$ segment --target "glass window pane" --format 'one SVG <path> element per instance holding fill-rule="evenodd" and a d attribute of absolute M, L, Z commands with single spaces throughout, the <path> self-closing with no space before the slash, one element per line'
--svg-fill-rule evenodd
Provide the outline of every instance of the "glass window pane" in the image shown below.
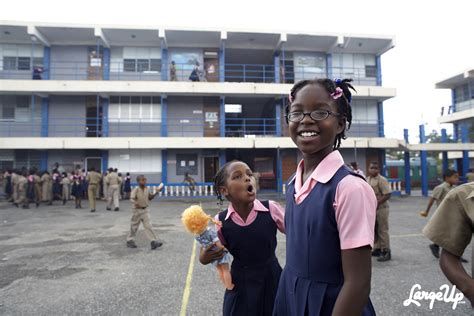
<path fill-rule="evenodd" d="M 366 65 L 365 68 L 366 77 L 369 78 L 375 78 L 376 76 L 377 71 L 376 70 L 376 66 Z"/>
<path fill-rule="evenodd" d="M 147 59 L 138 59 L 137 62 L 137 71 L 140 72 L 149 71 L 149 60 Z"/>
<path fill-rule="evenodd" d="M 125 59 L 123 60 L 124 64 L 124 71 L 127 72 L 136 72 L 136 60 L 134 59 Z"/>
<path fill-rule="evenodd" d="M 123 104 L 130 104 L 130 97 L 128 96 L 122 96 L 120 99 L 120 103 Z"/>
<path fill-rule="evenodd" d="M 159 59 L 150 59 L 150 70 L 153 71 L 160 72 L 161 70 L 161 60 Z"/>
<path fill-rule="evenodd" d="M 3 105 L 2 110 L 2 119 L 7 120 L 13 120 L 15 117 L 15 109 L 13 106 Z"/>
<path fill-rule="evenodd" d="M 131 99 L 131 103 L 134 104 L 140 104 L 141 102 L 141 98 L 138 96 L 132 96 Z"/>
<path fill-rule="evenodd" d="M 155 97 L 157 96 L 153 97 L 152 98 L 152 103 L 155 104 L 160 104 L 161 102 L 161 97 Z"/>
<path fill-rule="evenodd" d="M 145 97 L 142 97 L 142 104 L 151 104 L 151 97 L 147 96 L 143 96 Z"/>
<path fill-rule="evenodd" d="M 30 70 L 30 58 L 28 57 L 18 57 L 18 70 Z"/>
<path fill-rule="evenodd" d="M 7 56 L 3 57 L 3 70 L 15 70 L 17 69 L 16 62 L 16 57 L 12 57 Z"/>
<path fill-rule="evenodd" d="M 110 103 L 112 104 L 116 104 L 120 103 L 120 98 L 117 96 L 114 96 L 110 97 Z"/>

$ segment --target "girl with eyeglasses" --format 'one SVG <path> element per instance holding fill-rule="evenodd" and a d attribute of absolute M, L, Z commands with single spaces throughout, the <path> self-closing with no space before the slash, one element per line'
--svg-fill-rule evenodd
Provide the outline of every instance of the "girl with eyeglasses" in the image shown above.
<path fill-rule="evenodd" d="M 290 93 L 286 116 L 289 126 L 289 134 L 303 156 L 295 174 L 290 180 L 287 187 L 285 216 L 286 238 L 286 265 L 281 277 L 275 303 L 274 315 L 376 315 L 369 297 L 371 282 L 371 250 L 374 240 L 374 227 L 377 202 L 373 191 L 363 178 L 348 168 L 338 150 L 352 119 L 351 104 L 351 79 L 340 80 L 318 79 L 301 81 L 295 84 Z"/>

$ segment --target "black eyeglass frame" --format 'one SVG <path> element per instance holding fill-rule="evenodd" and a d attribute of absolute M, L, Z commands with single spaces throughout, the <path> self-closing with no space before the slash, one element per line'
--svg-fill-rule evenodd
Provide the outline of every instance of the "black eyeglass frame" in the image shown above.
<path fill-rule="evenodd" d="M 286 116 L 287 121 L 295 123 L 298 123 L 304 120 L 305 117 L 308 116 L 314 121 L 321 121 L 326 119 L 331 115 L 337 117 L 344 117 L 341 114 L 327 110 L 316 110 L 311 112 L 307 112 L 297 111 L 289 112 Z M 325 117 L 320 119 L 315 119 L 312 115 L 312 114 L 318 112 L 320 113 L 323 112 L 327 113 Z M 291 120 L 290 117 L 290 116 L 295 113 L 302 114 L 304 115 L 298 120 Z"/>

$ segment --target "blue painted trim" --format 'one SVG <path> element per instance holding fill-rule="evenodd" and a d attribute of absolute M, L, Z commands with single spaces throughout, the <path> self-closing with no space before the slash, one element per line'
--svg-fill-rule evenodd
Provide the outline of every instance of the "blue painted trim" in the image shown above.
<path fill-rule="evenodd" d="M 102 173 L 106 172 L 108 168 L 108 166 L 109 154 L 107 150 L 103 150 L 102 153 Z"/>
<path fill-rule="evenodd" d="M 43 68 L 42 79 L 45 80 L 49 80 L 50 78 L 50 54 L 51 50 L 50 47 L 45 46 L 43 50 Z"/>
<path fill-rule="evenodd" d="M 105 98 L 101 98 L 102 106 L 102 137 L 109 137 L 109 99 Z"/>
<path fill-rule="evenodd" d="M 282 126 L 281 122 L 282 110 L 282 104 L 284 103 L 284 99 L 282 98 L 280 98 L 278 102 L 276 99 L 275 115 L 276 125 L 276 135 L 277 137 L 281 137 L 282 135 Z"/>
<path fill-rule="evenodd" d="M 386 160 L 386 150 L 384 149 L 379 149 L 379 155 L 382 166 L 381 171 L 381 173 L 383 176 L 388 178 L 388 172 Z"/>
<path fill-rule="evenodd" d="M 452 109 L 453 113 L 456 112 L 456 94 L 455 89 L 451 89 L 451 93 L 452 105 Z"/>
<path fill-rule="evenodd" d="M 278 52 L 275 52 L 274 55 L 274 78 L 275 83 L 280 83 L 280 57 Z"/>
<path fill-rule="evenodd" d="M 447 171 L 449 167 L 448 160 L 448 153 L 445 151 L 443 151 L 442 154 L 442 170 L 443 174 Z M 447 143 L 448 140 L 447 133 L 446 129 L 442 128 L 444 129 L 441 129 L 441 142 L 443 143 Z"/>
<path fill-rule="evenodd" d="M 381 86 L 382 84 L 382 75 L 381 58 L 379 54 L 377 57 L 376 55 L 376 85 Z"/>
<path fill-rule="evenodd" d="M 225 41 L 221 41 L 219 52 L 219 81 L 221 82 L 225 82 Z"/>
<path fill-rule="evenodd" d="M 104 47 L 103 52 L 103 80 L 110 80 L 110 63 L 111 61 L 110 48 Z"/>
<path fill-rule="evenodd" d="M 168 154 L 167 150 L 163 150 L 161 151 L 162 167 L 162 177 L 161 181 L 165 184 L 168 185 L 167 181 L 168 175 Z"/>
<path fill-rule="evenodd" d="M 466 181 L 466 175 L 469 171 L 470 166 L 469 151 L 465 150 L 463 151 L 462 152 L 462 175 L 461 175 L 464 182 Z M 461 139 L 462 143 L 469 143 L 469 133 L 468 126 L 464 123 L 461 127 Z"/>
<path fill-rule="evenodd" d="M 405 188 L 405 192 L 407 195 L 411 195 L 411 174 L 410 157 L 410 153 L 408 150 L 404 152 L 404 168 Z M 409 143 L 409 134 L 408 129 L 404 129 L 404 138 L 407 144 Z"/>
<path fill-rule="evenodd" d="M 383 102 L 377 102 L 378 120 L 378 136 L 381 137 L 385 137 L 384 128 L 384 115 L 383 106 Z"/>
<path fill-rule="evenodd" d="M 453 123 L 453 138 L 455 142 L 458 142 L 459 140 L 459 127 L 458 123 Z"/>
<path fill-rule="evenodd" d="M 168 108 L 168 104 L 167 99 L 165 96 L 161 96 L 161 112 L 162 110 L 161 117 L 161 137 L 165 137 L 168 136 L 168 129 L 167 124 L 168 118 L 167 120 Z"/>
<path fill-rule="evenodd" d="M 428 171 L 427 156 L 427 152 L 425 151 L 420 151 L 421 173 L 421 183 L 422 195 L 424 196 L 428 196 Z M 423 124 L 419 125 L 420 143 L 426 143 L 425 129 Z"/>
<path fill-rule="evenodd" d="M 222 96 L 220 98 L 220 105 L 219 118 L 220 122 L 219 126 L 220 130 L 220 137 L 225 137 L 225 133 L 226 125 L 225 121 L 226 117 L 225 112 L 225 98 L 226 97 Z"/>
<path fill-rule="evenodd" d="M 48 129 L 49 123 L 49 99 L 47 98 L 42 98 L 41 111 L 41 137 L 48 137 L 49 131 L 49 127 Z"/>
<path fill-rule="evenodd" d="M 167 81 L 169 80 L 168 76 L 169 72 L 169 66 L 170 60 L 169 62 L 168 50 L 169 49 L 165 48 L 164 39 L 161 39 L 161 80 L 163 81 Z"/>
<path fill-rule="evenodd" d="M 282 162 L 281 153 L 279 148 L 277 148 L 276 163 L 276 170 L 277 186 L 276 191 L 278 192 L 282 192 L 283 181 L 282 174 Z"/>
<path fill-rule="evenodd" d="M 219 164 L 221 169 L 222 167 L 226 162 L 226 154 L 225 150 L 219 150 Z"/>
<path fill-rule="evenodd" d="M 326 67 L 327 77 L 330 79 L 334 79 L 333 76 L 333 69 L 332 54 L 330 53 L 329 52 L 326 56 Z"/>
<path fill-rule="evenodd" d="M 40 172 L 48 170 L 48 151 L 46 150 L 40 152 L 40 164 L 39 169 L 40 167 Z"/>

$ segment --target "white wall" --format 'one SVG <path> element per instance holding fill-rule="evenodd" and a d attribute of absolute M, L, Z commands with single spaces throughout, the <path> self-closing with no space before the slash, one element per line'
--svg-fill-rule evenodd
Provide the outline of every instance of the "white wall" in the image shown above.
<path fill-rule="evenodd" d="M 119 149 L 117 150 L 109 150 L 109 161 L 108 163 L 109 167 L 118 168 L 122 172 L 128 172 L 135 173 L 139 172 L 148 173 L 162 173 L 162 163 L 161 150 L 155 149 Z"/>

